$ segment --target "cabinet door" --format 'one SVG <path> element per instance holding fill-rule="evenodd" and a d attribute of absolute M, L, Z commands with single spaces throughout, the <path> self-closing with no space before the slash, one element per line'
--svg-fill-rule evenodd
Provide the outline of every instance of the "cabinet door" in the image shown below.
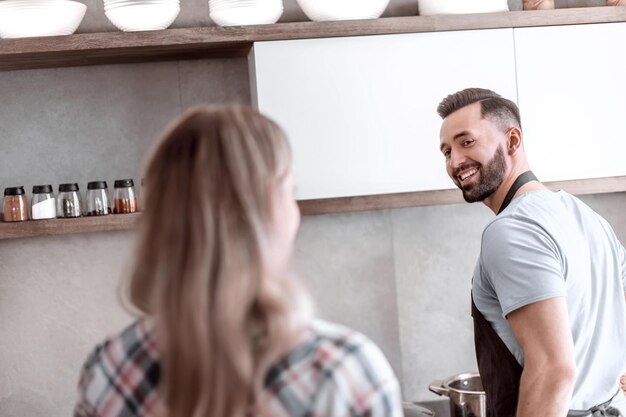
<path fill-rule="evenodd" d="M 439 150 L 439 132 L 441 121 L 436 112 L 437 105 L 446 95 L 468 87 L 484 87 L 492 89 L 516 101 L 514 50 L 512 29 L 446 32 L 267 42 L 256 43 L 250 57 L 253 95 L 259 109 L 282 125 L 290 138 L 294 154 L 294 171 L 299 199 L 391 193 L 454 188 L 446 173 L 444 159 Z"/>
<path fill-rule="evenodd" d="M 626 175 L 626 163 L 623 158 L 626 151 L 626 130 L 623 125 L 626 115 L 626 23 L 587 25 L 514 29 L 515 36 L 520 109 L 525 136 L 525 145 L 531 166 L 540 179 L 546 181 Z"/>

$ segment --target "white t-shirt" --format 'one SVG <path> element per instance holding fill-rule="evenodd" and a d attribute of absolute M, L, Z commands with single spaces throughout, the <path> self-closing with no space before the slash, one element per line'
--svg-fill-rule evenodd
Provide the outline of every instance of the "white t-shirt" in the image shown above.
<path fill-rule="evenodd" d="M 563 191 L 555 192 L 543 190 L 527 192 L 512 201 L 510 205 L 484 228 L 482 240 L 481 253 L 474 273 L 472 294 L 477 308 L 491 324 L 520 364 L 524 363 L 523 351 L 512 333 L 506 317 L 510 312 L 532 303 L 555 297 L 566 297 L 571 331 L 573 335 L 577 375 L 570 409 L 585 410 L 608 400 L 617 392 L 619 376 L 626 371 L 626 305 L 624 293 L 626 289 L 626 252 L 605 220 L 577 198 Z M 626 398 L 620 393 L 614 404 L 626 415 Z"/>

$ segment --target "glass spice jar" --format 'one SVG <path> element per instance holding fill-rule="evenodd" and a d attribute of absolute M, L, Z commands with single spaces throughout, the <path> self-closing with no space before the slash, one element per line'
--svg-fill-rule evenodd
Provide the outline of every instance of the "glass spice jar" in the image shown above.
<path fill-rule="evenodd" d="M 134 183 L 132 179 L 123 179 L 114 181 L 114 195 L 113 212 L 116 214 L 125 214 L 137 212 L 137 199 L 134 187 Z"/>
<path fill-rule="evenodd" d="M 18 187 L 13 187 L 5 188 L 4 192 L 3 211 L 3 220 L 6 222 L 16 222 L 28 220 L 28 208 L 25 191 L 23 186 Z"/>
<path fill-rule="evenodd" d="M 64 218 L 75 218 L 81 216 L 81 204 L 79 192 L 79 188 L 77 183 L 66 183 L 59 185 L 59 192 L 57 200 L 57 217 Z"/>
<path fill-rule="evenodd" d="M 86 216 L 98 216 L 111 214 L 111 210 L 107 190 L 108 189 L 106 181 L 94 181 L 88 183 L 87 187 L 86 202 Z"/>
<path fill-rule="evenodd" d="M 31 219 L 35 220 L 56 218 L 56 203 L 52 187 L 51 185 L 35 185 L 32 190 L 31 207 Z"/>

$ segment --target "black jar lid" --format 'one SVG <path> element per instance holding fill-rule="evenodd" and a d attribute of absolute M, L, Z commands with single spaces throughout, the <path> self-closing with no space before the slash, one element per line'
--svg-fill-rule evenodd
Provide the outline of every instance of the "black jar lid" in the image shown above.
<path fill-rule="evenodd" d="M 25 191 L 23 186 L 19 186 L 21 187 L 13 187 L 5 188 L 4 193 L 5 196 L 11 196 L 24 195 Z"/>
<path fill-rule="evenodd" d="M 64 192 L 79 191 L 79 188 L 77 183 L 65 183 L 59 185 L 59 192 Z"/>
<path fill-rule="evenodd" d="M 87 188 L 88 190 L 99 189 L 107 189 L 107 185 L 106 181 L 92 181 L 94 182 L 89 182 Z"/>
<path fill-rule="evenodd" d="M 35 185 L 34 187 L 33 185 L 32 192 L 33 194 L 37 194 L 52 193 L 53 191 L 53 189 L 51 185 Z"/>
<path fill-rule="evenodd" d="M 115 188 L 122 188 L 133 187 L 134 185 L 134 183 L 132 179 L 121 179 L 119 180 L 115 180 L 114 185 Z"/>

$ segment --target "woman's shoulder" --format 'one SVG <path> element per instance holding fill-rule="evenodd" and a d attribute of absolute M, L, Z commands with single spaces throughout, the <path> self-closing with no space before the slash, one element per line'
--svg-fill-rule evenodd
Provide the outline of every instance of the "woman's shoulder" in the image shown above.
<path fill-rule="evenodd" d="M 362 333 L 344 325 L 315 319 L 311 326 L 316 339 L 319 356 L 322 360 L 326 360 L 328 366 L 358 369 L 362 372 L 375 374 L 382 378 L 396 378 L 386 357 L 380 348 L 368 337 Z"/>
<path fill-rule="evenodd" d="M 273 380 L 281 380 L 291 373 L 296 372 L 308 374 L 317 383 L 324 379 L 336 381 L 340 379 L 355 377 L 358 381 L 360 377 L 375 378 L 379 380 L 396 380 L 395 375 L 384 354 L 378 346 L 365 335 L 346 326 L 321 320 L 314 320 L 310 325 L 308 337 L 275 366 L 270 374 L 267 382 L 271 384 Z"/>
<path fill-rule="evenodd" d="M 154 397 L 154 390 L 158 383 L 160 373 L 160 369 L 154 337 L 154 332 L 150 322 L 145 319 L 139 319 L 128 326 L 118 333 L 107 338 L 92 350 L 83 367 L 79 382 L 79 397 L 75 410 L 75 416 L 91 416 L 126 415 L 121 411 L 127 411 L 129 405 L 140 405 L 142 409 L 149 410 L 148 404 Z M 136 415 L 131 413 L 127 415 Z"/>
<path fill-rule="evenodd" d="M 318 345 L 331 345 L 341 349 L 350 350 L 363 348 L 376 347 L 376 345 L 365 335 L 347 326 L 340 324 L 323 320 L 317 319 L 311 323 L 311 330 L 314 337 L 314 343 Z"/>
<path fill-rule="evenodd" d="M 289 412 L 284 415 L 305 415 L 290 409 L 292 404 L 298 403 L 312 415 L 347 415 L 349 409 L 352 416 L 401 416 L 399 383 L 385 356 L 375 343 L 361 333 L 346 326 L 320 320 L 315 320 L 310 327 L 309 337 L 282 361 L 271 369 L 266 382 L 266 387 Z M 272 399 L 266 398 L 269 403 L 273 403 Z"/>
<path fill-rule="evenodd" d="M 119 332 L 108 337 L 94 348 L 86 362 L 85 366 L 88 367 L 97 363 L 105 361 L 109 362 L 113 365 L 120 365 L 126 362 L 128 359 L 139 355 L 152 354 L 156 355 L 156 350 L 153 332 L 153 328 L 149 320 L 145 318 L 141 318 L 136 320 Z"/>

